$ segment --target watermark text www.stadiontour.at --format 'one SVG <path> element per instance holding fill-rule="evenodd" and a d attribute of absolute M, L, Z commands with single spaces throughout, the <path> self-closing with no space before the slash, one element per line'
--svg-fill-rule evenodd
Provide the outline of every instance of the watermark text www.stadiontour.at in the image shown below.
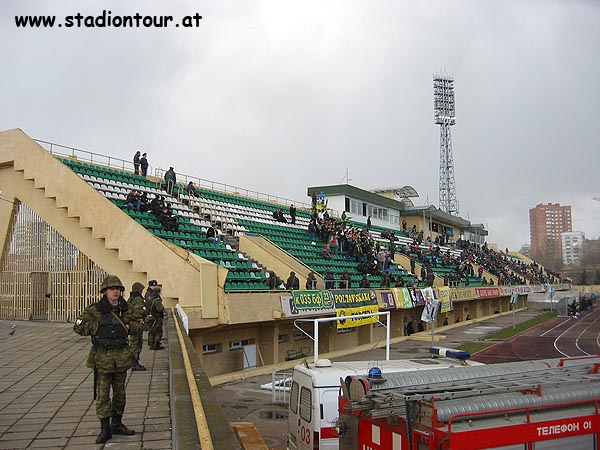
<path fill-rule="evenodd" d="M 169 28 L 173 27 L 194 28 L 199 27 L 202 16 L 198 13 L 177 18 L 170 15 L 145 15 L 138 13 L 131 15 L 115 15 L 111 11 L 103 10 L 102 14 L 96 15 L 84 15 L 79 12 L 75 14 L 62 17 L 47 15 L 21 15 L 15 16 L 15 25 L 19 28 L 60 28 L 64 27 L 69 28 Z"/>

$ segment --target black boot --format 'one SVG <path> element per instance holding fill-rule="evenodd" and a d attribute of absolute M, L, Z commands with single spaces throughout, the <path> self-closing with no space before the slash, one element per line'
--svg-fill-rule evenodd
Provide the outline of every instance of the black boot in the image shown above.
<path fill-rule="evenodd" d="M 164 349 L 164 346 L 159 342 L 155 342 L 154 347 L 153 345 L 153 350 L 160 350 Z"/>
<path fill-rule="evenodd" d="M 135 434 L 135 431 L 127 428 L 122 422 L 122 418 L 121 414 L 116 416 L 113 416 L 111 426 L 111 430 L 113 434 L 118 435 L 125 435 L 129 436 Z"/>
<path fill-rule="evenodd" d="M 139 361 L 135 361 L 137 362 L 130 368 L 134 371 L 145 371 L 146 369 L 146 367 L 140 364 Z"/>
<path fill-rule="evenodd" d="M 99 435 L 97 437 L 95 443 L 97 444 L 104 443 L 111 439 L 112 435 L 110 423 L 110 419 L 108 418 L 103 418 L 105 419 L 101 419 L 101 431 Z"/>
<path fill-rule="evenodd" d="M 148 343 L 149 349 L 154 349 L 154 348 L 155 343 L 154 342 L 150 342 Z"/>

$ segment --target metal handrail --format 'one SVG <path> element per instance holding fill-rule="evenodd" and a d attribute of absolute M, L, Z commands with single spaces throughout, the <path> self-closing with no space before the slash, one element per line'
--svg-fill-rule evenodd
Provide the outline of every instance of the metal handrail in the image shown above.
<path fill-rule="evenodd" d="M 184 174 L 177 173 L 178 178 L 186 184 L 192 181 L 198 187 L 221 192 L 232 195 L 237 195 L 252 199 L 289 206 L 293 204 L 300 208 L 311 209 L 311 204 L 282 197 L 275 196 L 218 182 Z M 33 139 L 51 154 L 65 157 L 74 158 L 87 162 L 126 171 L 134 172 L 134 167 L 133 162 L 68 146 L 54 143 L 38 139 Z M 154 171 L 154 176 L 158 178 L 162 178 L 166 170 L 161 167 L 157 167 Z"/>

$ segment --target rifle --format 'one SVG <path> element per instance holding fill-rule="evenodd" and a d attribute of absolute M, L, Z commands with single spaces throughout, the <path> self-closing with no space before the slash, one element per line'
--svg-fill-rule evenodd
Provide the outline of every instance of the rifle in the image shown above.
<path fill-rule="evenodd" d="M 93 347 L 92 345 L 93 358 L 93 400 L 97 400 L 97 390 L 98 374 L 96 362 L 96 347 L 94 342 L 94 338 L 92 338 Z"/>
<path fill-rule="evenodd" d="M 94 363 L 93 382 L 93 400 L 96 400 L 97 398 L 97 389 L 98 373 Z"/>

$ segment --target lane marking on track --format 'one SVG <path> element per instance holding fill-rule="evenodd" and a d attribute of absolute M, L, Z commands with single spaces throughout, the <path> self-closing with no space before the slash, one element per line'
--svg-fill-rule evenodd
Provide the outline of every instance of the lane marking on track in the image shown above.
<path fill-rule="evenodd" d="M 559 349 L 557 345 L 558 341 L 563 335 L 569 331 L 578 324 L 576 323 L 574 324 L 568 328 L 557 337 L 555 338 L 554 343 L 554 348 L 561 354 L 566 357 L 571 357 L 571 356 L 565 353 L 560 350 Z"/>
<path fill-rule="evenodd" d="M 586 354 L 586 355 L 591 356 L 591 354 L 586 352 L 582 349 L 581 349 L 579 345 L 579 341 L 581 337 L 582 334 L 586 331 L 600 319 L 598 317 L 586 327 L 584 329 L 577 337 L 575 343 L 576 341 L 576 347 L 581 351 Z"/>
<path fill-rule="evenodd" d="M 570 318 L 566 318 L 566 320 L 561 321 L 561 322 L 552 328 L 541 334 L 541 337 L 543 337 L 548 333 L 549 333 L 557 328 L 561 326 L 569 320 L 570 320 Z"/>

